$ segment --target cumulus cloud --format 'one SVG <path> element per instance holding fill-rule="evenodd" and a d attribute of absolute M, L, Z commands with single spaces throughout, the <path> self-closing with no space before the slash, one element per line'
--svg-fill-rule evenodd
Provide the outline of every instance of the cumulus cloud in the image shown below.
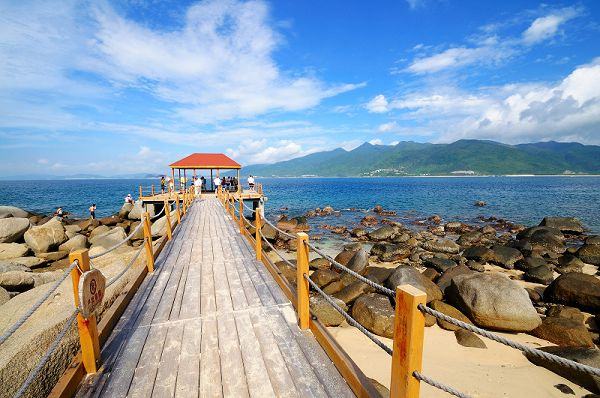
<path fill-rule="evenodd" d="M 365 106 L 368 111 L 374 113 L 383 113 L 388 111 L 389 110 L 388 106 L 388 102 L 385 96 L 381 94 L 376 96 L 371 100 Z"/>
<path fill-rule="evenodd" d="M 535 19 L 525 32 L 524 30 L 522 37 L 524 43 L 529 45 L 538 43 L 548 39 L 557 34 L 560 26 L 569 20 L 577 16 L 580 12 L 576 9 L 571 7 L 559 10 L 555 13 Z"/>
<path fill-rule="evenodd" d="M 369 141 L 370 144 L 375 145 L 383 145 L 383 141 L 382 140 L 377 138 L 378 139 L 373 139 Z"/>
<path fill-rule="evenodd" d="M 399 127 L 397 122 L 393 121 L 392 122 L 384 123 L 378 126 L 378 131 L 381 132 L 385 133 L 386 132 L 391 132 L 396 131 Z"/>
<path fill-rule="evenodd" d="M 232 157 L 240 160 L 248 164 L 254 164 L 273 163 L 307 155 L 322 150 L 317 148 L 304 149 L 302 145 L 296 142 L 289 140 L 281 140 L 273 142 L 264 139 L 262 140 L 245 140 L 236 148 L 227 148 L 227 154 Z"/>

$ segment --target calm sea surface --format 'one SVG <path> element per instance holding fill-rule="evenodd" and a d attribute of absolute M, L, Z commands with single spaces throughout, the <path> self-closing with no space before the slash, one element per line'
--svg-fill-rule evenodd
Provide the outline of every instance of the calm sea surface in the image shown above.
<path fill-rule="evenodd" d="M 271 215 L 278 213 L 280 208 L 286 207 L 289 215 L 298 215 L 316 207 L 332 206 L 336 209 L 368 209 L 380 203 L 384 208 L 397 211 L 401 221 L 438 214 L 446 220 L 472 221 L 480 215 L 501 217 L 516 222 L 530 225 L 538 223 L 545 216 L 577 216 L 593 233 L 600 233 L 600 177 L 473 177 L 400 178 L 320 178 L 260 179 L 268 196 L 267 213 Z M 131 193 L 136 198 L 139 184 L 146 186 L 159 181 L 145 180 L 102 180 L 10 181 L 0 181 L 0 204 L 14 205 L 34 212 L 49 213 L 59 206 L 72 213 L 74 217 L 87 217 L 87 209 L 91 203 L 97 203 L 97 214 L 101 216 L 109 215 L 118 211 L 126 194 Z M 475 200 L 484 200 L 488 205 L 482 208 L 473 206 Z"/>

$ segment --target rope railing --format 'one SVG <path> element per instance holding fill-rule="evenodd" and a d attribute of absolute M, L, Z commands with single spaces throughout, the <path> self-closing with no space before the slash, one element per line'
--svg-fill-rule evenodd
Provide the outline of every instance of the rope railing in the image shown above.
<path fill-rule="evenodd" d="M 417 371 L 413 371 L 412 375 L 418 380 L 422 381 L 431 386 L 441 390 L 451 395 L 461 398 L 470 398 L 470 396 L 466 394 L 459 391 L 452 387 L 435 380 Z"/>
<path fill-rule="evenodd" d="M 290 261 L 273 246 L 263 234 L 261 230 L 259 233 L 261 237 L 264 241 L 271 249 L 274 253 L 280 257 L 283 261 L 293 268 L 297 268 L 295 267 L 297 266 Z"/>
<path fill-rule="evenodd" d="M 140 222 L 136 228 L 124 239 L 116 244 L 110 247 L 104 251 L 93 255 L 90 255 L 90 259 L 95 259 L 105 255 L 115 250 L 130 240 L 136 235 L 140 228 L 142 228 L 144 224 L 143 222 Z"/>
<path fill-rule="evenodd" d="M 77 261 L 73 261 L 69 267 L 63 274 L 40 299 L 34 303 L 32 307 L 16 322 L 5 332 L 0 337 L 0 345 L 4 343 L 16 330 L 20 328 L 47 299 L 57 290 L 60 285 L 68 276 L 75 267 L 77 267 Z"/>
<path fill-rule="evenodd" d="M 56 350 L 58 348 L 59 344 L 65 336 L 71 327 L 79 311 L 77 308 L 70 316 L 65 323 L 63 327 L 49 348 L 44 355 L 38 362 L 35 368 L 32 369 L 28 376 L 14 396 L 16 398 L 20 398 L 27 390 L 31 385 L 43 367 L 48 361 L 52 355 Z"/>
<path fill-rule="evenodd" d="M 279 233 L 291 239 L 295 239 L 296 237 L 296 236 L 281 229 L 276 226 L 265 217 L 264 219 L 263 219 L 265 223 L 269 225 L 273 228 Z"/>
<path fill-rule="evenodd" d="M 131 267 L 135 262 L 140 255 L 143 250 L 144 250 L 144 246 L 141 246 L 139 250 L 135 254 L 127 265 L 122 271 L 110 280 L 107 282 L 106 287 L 110 286 L 119 280 Z"/>

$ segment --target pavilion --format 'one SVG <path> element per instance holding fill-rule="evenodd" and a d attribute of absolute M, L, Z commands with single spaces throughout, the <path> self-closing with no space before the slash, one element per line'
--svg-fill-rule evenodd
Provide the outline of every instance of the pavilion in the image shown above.
<path fill-rule="evenodd" d="M 220 177 L 220 170 L 237 170 L 238 187 L 241 187 L 240 174 L 241 165 L 236 162 L 224 154 L 220 153 L 194 153 L 169 165 L 172 177 L 175 181 L 175 169 L 178 173 L 178 181 L 181 189 L 181 177 L 183 177 L 187 183 L 187 177 L 186 170 L 193 170 L 193 176 L 196 176 L 196 170 L 210 170 L 210 191 L 215 189 L 213 181 L 213 171 L 216 171 L 216 176 Z"/>

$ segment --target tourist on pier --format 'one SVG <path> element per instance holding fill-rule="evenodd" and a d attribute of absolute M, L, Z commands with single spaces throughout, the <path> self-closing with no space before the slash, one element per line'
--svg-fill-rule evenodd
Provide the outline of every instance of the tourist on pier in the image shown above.
<path fill-rule="evenodd" d="M 134 204 L 134 200 L 131 194 L 128 194 L 125 198 L 125 203 L 127 203 Z"/>
<path fill-rule="evenodd" d="M 204 176 L 202 176 L 200 177 L 201 183 L 201 190 L 206 190 L 206 180 Z"/>
<path fill-rule="evenodd" d="M 181 178 L 180 176 L 180 189 L 182 193 L 185 191 L 186 185 L 186 178 L 182 176 Z"/>
<path fill-rule="evenodd" d="M 248 178 L 248 183 L 250 190 L 254 190 L 255 186 L 255 181 L 253 176 L 251 174 Z"/>
<path fill-rule="evenodd" d="M 169 188 L 169 192 L 173 192 L 174 190 L 174 180 L 170 177 L 167 178 Z"/>
<path fill-rule="evenodd" d="M 221 180 L 218 176 L 214 178 L 213 182 L 214 184 L 215 194 L 217 194 L 220 186 L 221 186 Z"/>
<path fill-rule="evenodd" d="M 196 177 L 194 177 L 194 182 L 193 182 L 195 194 L 197 196 L 201 196 L 202 187 L 202 183 L 200 179 Z"/>
<path fill-rule="evenodd" d="M 96 204 L 92 204 L 89 208 L 90 215 L 91 219 L 95 219 L 96 218 L 95 214 L 96 208 Z"/>
<path fill-rule="evenodd" d="M 162 175 L 160 181 L 161 189 L 161 193 L 165 193 L 165 188 L 166 182 L 164 174 L 163 177 Z"/>

